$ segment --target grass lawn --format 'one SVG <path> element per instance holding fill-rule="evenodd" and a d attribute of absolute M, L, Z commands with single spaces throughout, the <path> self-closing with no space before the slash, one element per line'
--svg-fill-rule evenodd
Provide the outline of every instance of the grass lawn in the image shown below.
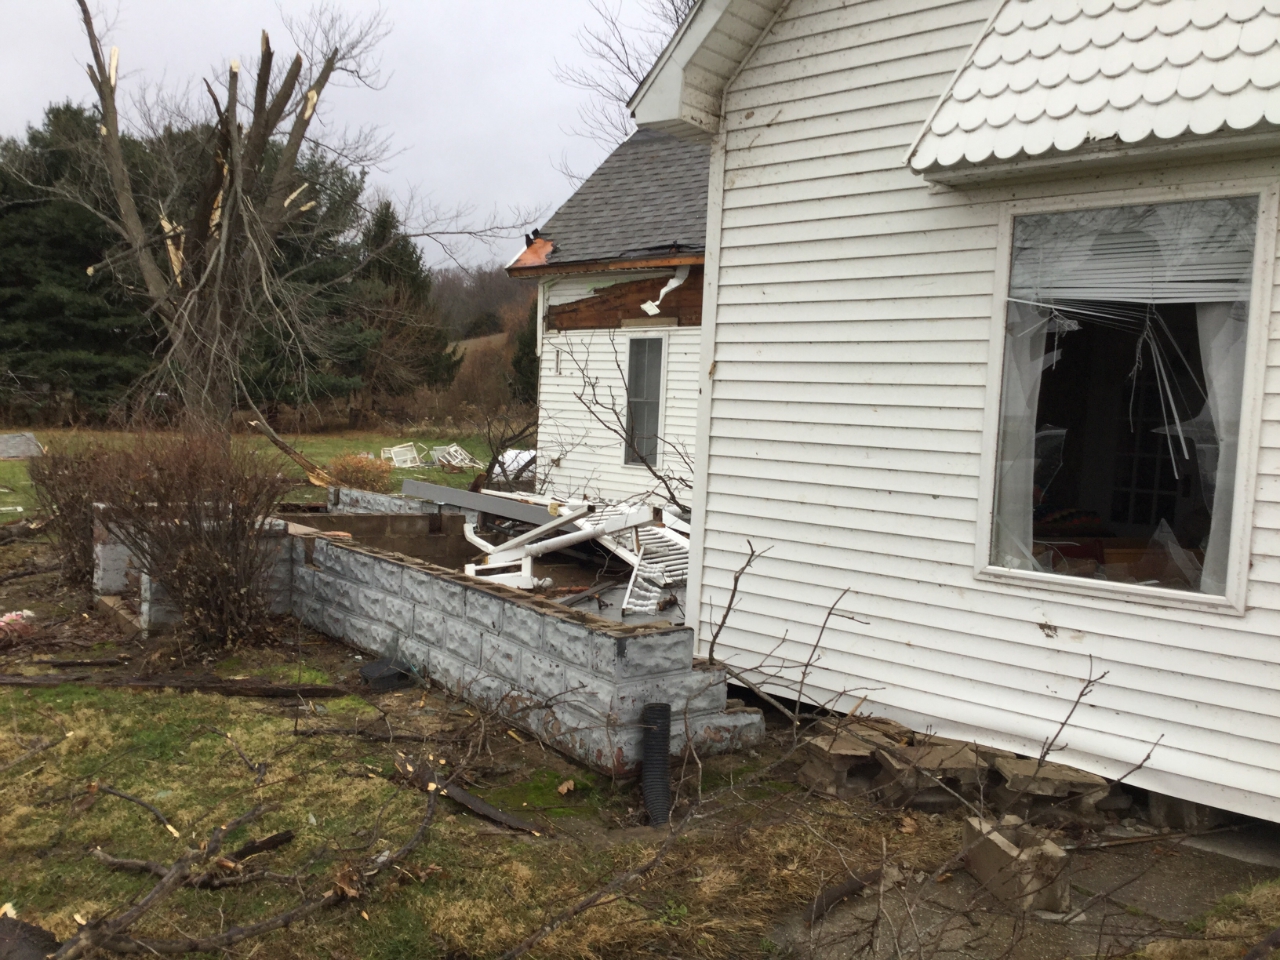
<path fill-rule="evenodd" d="M 374 432 L 344 431 L 319 434 L 284 436 L 285 440 L 309 458 L 323 466 L 336 456 L 353 453 L 369 453 L 379 457 L 381 449 L 413 441 L 427 448 L 456 443 L 487 464 L 490 453 L 483 440 L 478 436 L 416 433 L 390 434 Z M 19 506 L 28 514 L 36 509 L 35 501 L 24 461 L 0 461 L 0 508 Z M 467 488 L 478 471 L 449 473 L 437 468 L 394 469 L 392 490 L 398 492 L 402 481 L 410 478 L 458 488 Z M 286 499 L 293 501 L 318 501 L 324 498 L 324 490 L 300 485 Z M 35 430 L 36 439 L 46 445 L 57 438 L 74 435 L 76 430 Z M 296 464 L 282 457 L 282 470 L 302 481 L 304 473 Z M 265 450 L 275 450 L 265 438 L 253 433 L 246 439 Z M 0 523 L 26 514 L 0 512 Z M 95 436 L 125 438 L 123 433 L 93 432 Z"/>

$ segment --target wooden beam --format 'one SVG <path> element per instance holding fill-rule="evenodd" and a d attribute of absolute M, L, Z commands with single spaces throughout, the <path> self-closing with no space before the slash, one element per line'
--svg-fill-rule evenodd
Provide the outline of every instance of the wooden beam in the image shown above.
<path fill-rule="evenodd" d="M 623 321 L 646 317 L 640 305 L 655 299 L 670 278 L 658 277 L 612 285 L 594 296 L 548 308 L 546 315 L 547 329 L 559 330 L 602 329 L 621 328 Z M 675 318 L 678 326 L 697 326 L 701 325 L 703 272 L 700 266 L 691 270 L 686 281 L 663 297 L 660 307 L 662 317 Z"/>
<path fill-rule="evenodd" d="M 521 267 L 514 264 L 506 269 L 511 277 L 529 277 L 551 275 L 561 275 L 588 272 L 605 272 L 617 270 L 627 270 L 657 268 L 665 268 L 688 265 L 703 265 L 704 255 L 699 253 L 646 258 L 550 264 L 527 267 Z"/>

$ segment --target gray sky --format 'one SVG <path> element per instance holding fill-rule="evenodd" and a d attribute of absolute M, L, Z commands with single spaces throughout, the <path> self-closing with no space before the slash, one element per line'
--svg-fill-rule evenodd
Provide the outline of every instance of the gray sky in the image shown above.
<path fill-rule="evenodd" d="M 472 204 L 479 220 L 495 209 L 501 214 L 515 206 L 544 208 L 544 218 L 573 191 L 570 184 L 553 166 L 564 154 L 573 170 L 588 173 L 604 156 L 600 146 L 569 133 L 585 95 L 556 81 L 553 62 L 576 63 L 584 59 L 573 34 L 591 17 L 587 0 L 388 0 L 382 6 L 395 29 L 381 47 L 386 86 L 377 92 L 361 88 L 326 91 L 319 114 L 323 120 L 341 125 L 377 124 L 399 152 L 372 179 L 401 197 L 412 190 L 444 207 Z M 115 19 L 110 41 L 120 47 L 121 104 L 143 80 L 182 86 L 189 81 L 222 74 L 232 56 L 249 62 L 257 53 L 260 29 L 268 29 L 279 60 L 295 53 L 279 14 L 304 15 L 311 0 L 109 0 L 100 6 Z M 0 0 L 0 20 L 7 45 L 0 63 L 0 135 L 21 135 L 28 123 L 38 122 L 47 103 L 69 99 L 88 103 L 92 96 L 83 66 L 89 53 L 74 0 Z M 502 244 L 494 252 L 474 245 L 465 252 L 470 260 L 506 259 L 520 248 L 519 242 Z M 356 10 L 374 8 L 363 0 L 340 0 Z M 439 250 L 425 249 L 429 260 L 439 260 Z"/>

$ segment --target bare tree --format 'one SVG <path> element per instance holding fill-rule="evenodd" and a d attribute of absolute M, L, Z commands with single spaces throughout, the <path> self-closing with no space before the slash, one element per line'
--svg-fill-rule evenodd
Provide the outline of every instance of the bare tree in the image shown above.
<path fill-rule="evenodd" d="M 609 0 L 589 0 L 595 21 L 583 27 L 576 36 L 588 62 L 581 66 L 556 65 L 556 79 L 589 94 L 587 101 L 579 110 L 580 127 L 572 131 L 611 149 L 627 139 L 635 128 L 626 104 L 695 4 L 697 0 L 641 0 L 641 22 L 634 24 L 624 21 L 621 1 L 611 4 Z M 563 172 L 571 178 L 581 180 L 562 163 Z"/>
<path fill-rule="evenodd" d="M 121 107 L 118 85 L 120 51 L 102 41 L 87 0 L 77 0 L 92 57 L 87 69 L 94 95 L 99 136 L 55 144 L 46 157 L 4 157 L 6 171 L 51 195 L 91 209 L 120 240 L 102 264 L 146 305 L 163 338 L 157 366 L 138 391 L 144 395 L 175 390 L 189 414 L 223 421 L 242 395 L 252 404 L 245 381 L 246 356 L 267 354 L 306 390 L 307 373 L 338 354 L 333 305 L 349 294 L 351 279 L 383 251 L 360 248 L 359 239 L 375 210 L 364 199 L 365 171 L 387 155 L 387 144 L 374 129 L 345 131 L 315 122 L 329 87 L 345 83 L 374 88 L 380 84 L 376 49 L 391 27 L 380 11 L 358 17 L 323 5 L 301 20 L 286 21 L 298 52 L 283 69 L 264 30 L 256 65 L 231 61 L 221 81 L 205 82 L 196 95 L 144 89 L 126 111 Z M 401 213 L 402 235 L 434 242 L 449 256 L 453 242 L 465 238 L 495 239 L 510 232 L 494 222 L 469 228 L 469 209 L 445 211 L 410 200 Z M 17 160 L 45 165 L 41 170 L 23 169 Z M 50 178 L 48 168 L 61 163 L 62 174 Z"/>

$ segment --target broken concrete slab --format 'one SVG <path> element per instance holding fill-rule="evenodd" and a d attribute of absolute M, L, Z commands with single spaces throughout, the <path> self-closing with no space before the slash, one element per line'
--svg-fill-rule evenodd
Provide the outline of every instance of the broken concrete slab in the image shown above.
<path fill-rule="evenodd" d="M 1039 910 L 1060 914 L 1068 912 L 1072 906 L 1068 854 L 1048 837 L 1016 816 L 1006 815 L 998 824 L 978 817 L 966 818 L 963 828 L 963 855 L 966 868 L 986 889 L 1003 902 L 1024 912 Z"/>
<path fill-rule="evenodd" d="M 1005 779 L 1005 784 L 1010 790 L 1042 796 L 1066 797 L 1100 791 L 1109 792 L 1109 782 L 1103 778 L 1059 763 L 1029 759 L 1014 759 L 1003 757 L 996 759 L 994 767 Z"/>
<path fill-rule="evenodd" d="M 944 737 L 930 733 L 915 733 L 913 743 L 917 746 L 969 746 L 989 766 L 994 766 L 995 761 L 1000 758 L 1017 759 L 1017 754 L 1012 751 L 996 747 L 984 745 L 976 742 Z"/>
<path fill-rule="evenodd" d="M 882 768 L 872 783 L 885 801 L 894 805 L 911 806 L 933 812 L 939 812 L 960 805 L 958 795 L 975 795 L 986 778 L 987 766 L 968 744 L 955 746 L 901 746 L 877 748 L 876 757 Z"/>
<path fill-rule="evenodd" d="M 1063 764 L 1035 759 L 1013 759 L 1001 757 L 992 765 L 1005 781 L 996 787 L 992 794 L 997 808 L 1029 818 L 1033 809 L 1049 807 L 1065 810 L 1069 809 L 1086 818 L 1097 817 L 1095 804 L 1108 796 L 1111 790 L 1110 783 L 1104 778 Z"/>

